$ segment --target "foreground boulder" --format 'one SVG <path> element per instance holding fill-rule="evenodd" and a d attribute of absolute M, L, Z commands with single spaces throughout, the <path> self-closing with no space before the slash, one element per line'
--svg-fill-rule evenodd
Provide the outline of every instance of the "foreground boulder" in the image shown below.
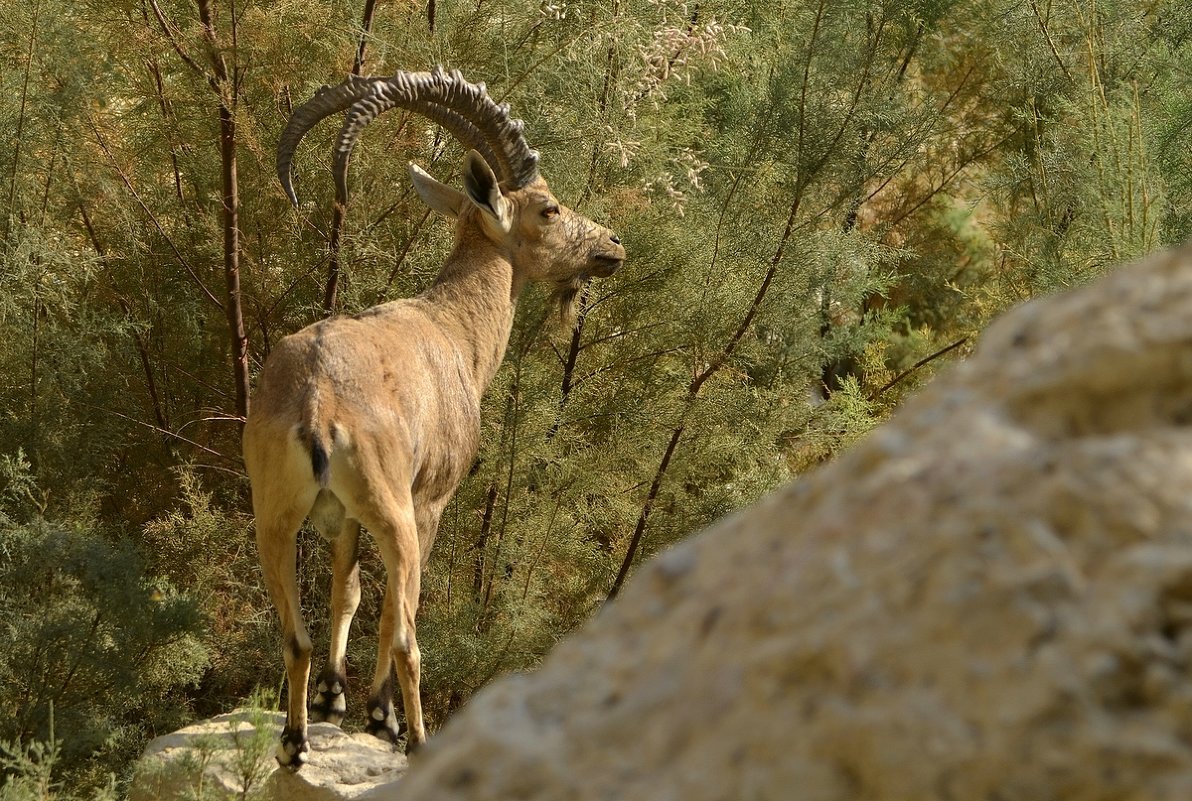
<path fill-rule="evenodd" d="M 1121 270 L 1090 287 L 1020 307 L 992 326 L 970 358 L 918 395 L 890 422 L 833 463 L 643 566 L 617 602 L 553 652 L 537 673 L 494 682 L 432 739 L 405 779 L 361 797 L 429 801 L 531 799 L 893 801 L 1189 799 L 1192 793 L 1192 251 L 1185 250 Z"/>
<path fill-rule="evenodd" d="M 348 734 L 329 723 L 311 724 L 309 732 L 311 750 L 310 763 L 299 772 L 278 768 L 274 756 L 278 734 L 284 723 L 284 713 L 240 710 L 204 721 L 152 741 L 140 761 L 128 801 L 169 801 L 193 798 L 254 798 L 284 801 L 340 801 L 357 797 L 400 776 L 406 767 L 405 757 L 380 740 L 366 733 Z"/>

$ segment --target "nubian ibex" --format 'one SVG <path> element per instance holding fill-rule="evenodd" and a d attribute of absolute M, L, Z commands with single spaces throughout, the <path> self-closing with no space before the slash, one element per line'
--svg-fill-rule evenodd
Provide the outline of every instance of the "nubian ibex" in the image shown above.
<path fill-rule="evenodd" d="M 244 457 L 251 484 L 257 541 L 265 582 L 280 617 L 288 685 L 287 717 L 277 754 L 280 764 L 298 769 L 308 756 L 306 695 L 313 647 L 301 614 L 296 571 L 296 536 L 305 517 L 329 541 L 333 563 L 330 651 L 310 706 L 311 718 L 339 723 L 344 715 L 346 637 L 360 598 L 357 546 L 361 525 L 373 535 L 388 574 L 376 664 L 367 709 L 369 731 L 396 743 L 400 733 L 393 705 L 393 675 L 395 668 L 405 713 L 408 753 L 426 740 L 419 693 L 420 655 L 414 630 L 421 576 L 444 508 L 479 452 L 481 398 L 506 352 L 518 297 L 529 281 L 552 283 L 565 303 L 589 277 L 609 277 L 622 263 L 626 254 L 616 234 L 560 204 L 538 173 L 538 154 L 527 146 L 520 122 L 489 97 L 483 84 L 468 83 L 458 72 L 437 70 L 384 77 L 350 77 L 335 87 L 324 87 L 294 112 L 278 144 L 277 169 L 286 194 L 296 204 L 290 176 L 292 155 L 305 132 L 333 113 L 347 111 L 333 154 L 337 202 L 346 203 L 348 158 L 363 128 L 385 110 L 400 106 L 439 123 L 469 150 L 463 163 L 463 192 L 437 181 L 413 164 L 408 167 L 417 194 L 433 209 L 455 220 L 455 244 L 436 280 L 423 294 L 318 322 L 276 343 L 261 372 L 244 432 Z"/>

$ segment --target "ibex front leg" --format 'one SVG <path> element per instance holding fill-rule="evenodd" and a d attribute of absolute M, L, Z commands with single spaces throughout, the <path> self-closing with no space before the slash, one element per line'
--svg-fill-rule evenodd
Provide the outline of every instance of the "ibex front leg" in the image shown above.
<path fill-rule="evenodd" d="M 311 719 L 317 722 L 324 721 L 340 725 L 346 713 L 346 656 L 347 638 L 351 622 L 359 604 L 361 595 L 359 576 L 358 545 L 360 527 L 357 521 L 349 518 L 344 520 L 340 531 L 330 539 L 333 562 L 331 605 L 331 631 L 329 655 L 327 665 L 319 675 L 310 708 Z"/>

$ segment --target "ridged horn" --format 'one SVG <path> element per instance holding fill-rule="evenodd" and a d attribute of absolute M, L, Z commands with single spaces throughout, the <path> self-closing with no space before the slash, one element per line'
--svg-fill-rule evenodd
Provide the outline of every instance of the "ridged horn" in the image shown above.
<path fill-rule="evenodd" d="M 372 77 L 368 78 L 351 75 L 337 86 L 323 85 L 312 98 L 294 110 L 278 142 L 276 165 L 278 177 L 288 198 L 295 207 L 299 204 L 292 186 L 291 168 L 293 155 L 301 139 L 307 131 L 327 116 L 348 108 L 371 91 L 373 86 L 384 79 Z"/>
<path fill-rule="evenodd" d="M 385 110 L 400 106 L 439 123 L 465 146 L 477 150 L 493 168 L 499 180 L 510 188 L 519 188 L 533 181 L 537 174 L 538 155 L 525 141 L 522 120 L 510 119 L 508 105 L 495 103 L 488 95 L 484 83 L 470 84 L 457 70 L 447 73 L 437 66 L 432 72 L 400 72 L 389 78 L 365 78 L 350 76 L 337 86 L 321 88 L 312 99 L 295 110 L 279 142 L 277 164 L 279 178 L 291 202 L 297 204 L 291 184 L 290 167 L 293 154 L 302 136 L 319 121 L 338 111 L 347 110 L 344 123 L 336 142 L 334 174 L 338 201 L 344 203 L 347 195 L 346 174 L 351 151 L 364 128 Z"/>

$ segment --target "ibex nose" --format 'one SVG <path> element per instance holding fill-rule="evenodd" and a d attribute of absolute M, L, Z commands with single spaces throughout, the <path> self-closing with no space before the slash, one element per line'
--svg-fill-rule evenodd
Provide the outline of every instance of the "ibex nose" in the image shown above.
<path fill-rule="evenodd" d="M 610 233 L 609 238 L 614 244 L 621 244 L 620 238 L 614 233 Z"/>

